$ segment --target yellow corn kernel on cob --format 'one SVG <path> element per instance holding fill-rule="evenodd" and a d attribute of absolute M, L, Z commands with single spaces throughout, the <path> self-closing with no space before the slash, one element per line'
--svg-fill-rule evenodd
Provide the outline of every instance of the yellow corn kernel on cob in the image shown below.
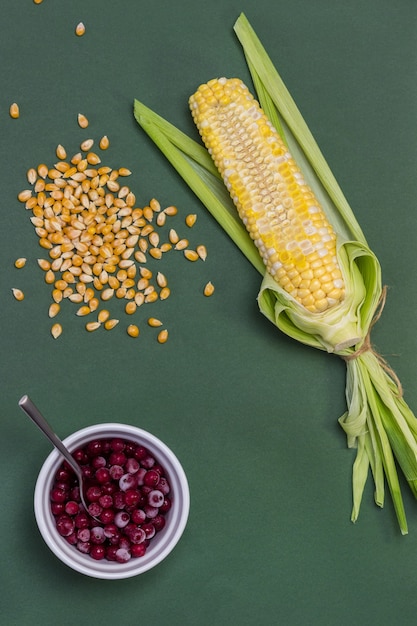
<path fill-rule="evenodd" d="M 286 146 L 257 102 L 240 79 L 219 78 L 200 86 L 190 99 L 190 107 L 194 121 L 207 148 L 229 191 L 240 217 L 258 248 L 267 270 L 282 288 L 309 311 L 314 313 L 322 312 L 342 301 L 345 295 L 344 281 L 336 255 L 336 236 L 311 188 L 307 185 L 301 172 Z"/>

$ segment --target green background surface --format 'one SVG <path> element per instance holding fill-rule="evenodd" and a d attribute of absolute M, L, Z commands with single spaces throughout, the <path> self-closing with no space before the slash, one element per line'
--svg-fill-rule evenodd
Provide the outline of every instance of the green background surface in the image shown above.
<path fill-rule="evenodd" d="M 416 409 L 417 233 L 417 5 L 414 0 L 207 0 L 151 1 L 135 0 L 46 0 L 39 6 L 28 0 L 2 0 L 0 39 L 1 244 L 0 248 L 1 496 L 0 608 L 2 623 L 12 626 L 92 624 L 201 626 L 235 624 L 251 626 L 415 624 L 417 604 L 417 502 L 404 490 L 410 535 L 401 537 L 389 497 L 382 511 L 374 505 L 372 482 L 368 482 L 358 523 L 351 525 L 351 469 L 354 457 L 336 420 L 344 411 L 345 366 L 338 358 L 301 346 L 279 333 L 258 311 L 256 301 L 260 277 L 187 188 L 134 121 L 131 104 L 136 97 L 196 138 L 186 101 L 200 83 L 221 75 L 249 78 L 242 52 L 231 27 L 241 11 L 245 12 L 292 93 L 349 200 L 381 264 L 389 293 L 383 316 L 374 331 L 373 340 L 400 376 L 408 403 Z M 27 186 L 26 170 L 39 162 L 55 163 L 55 147 L 60 142 L 73 155 L 82 139 L 108 134 L 111 144 L 102 163 L 133 170 L 129 183 L 141 207 L 156 196 L 164 206 L 175 204 L 180 210 L 172 224 L 194 244 L 205 243 L 209 253 L 206 263 L 188 263 L 177 253 L 161 261 L 173 292 L 169 300 L 139 309 L 134 318 L 143 331 L 136 341 L 126 335 L 127 317 L 111 332 L 87 333 L 73 306 L 63 307 L 60 319 L 65 331 L 55 342 L 50 335 L 50 291 L 35 260 L 43 255 L 27 213 L 16 197 Z M 50 552 L 38 531 L 32 510 L 35 479 L 51 447 L 16 405 L 22 394 L 29 393 L 62 437 L 94 422 L 119 421 L 146 428 L 165 441 L 181 460 L 189 480 L 191 495 L 190 521 L 178 546 L 162 564 L 137 578 L 116 582 L 91 579 L 68 569 Z M 163 347 L 145 323 L 149 313 L 162 318 L 171 334 Z M 209 279 L 217 286 L 213 298 L 204 298 L 201 288 Z M 14 100 L 20 104 L 21 118 L 12 121 L 7 110 Z M 183 224 L 186 213 L 197 213 L 198 220 L 192 232 Z M 80 130 L 75 119 L 80 111 L 91 120 L 88 130 Z M 10 288 L 19 286 L 27 295 L 23 302 L 14 301 Z M 23 270 L 15 270 L 13 260 L 23 255 L 29 260 Z M 87 28 L 83 38 L 75 37 L 74 28 L 82 20 Z"/>

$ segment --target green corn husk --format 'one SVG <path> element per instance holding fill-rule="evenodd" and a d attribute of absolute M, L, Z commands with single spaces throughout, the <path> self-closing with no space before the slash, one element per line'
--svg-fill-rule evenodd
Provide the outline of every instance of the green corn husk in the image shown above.
<path fill-rule="evenodd" d="M 260 311 L 282 331 L 299 342 L 339 355 L 346 360 L 347 371 L 346 388 L 347 412 L 338 419 L 347 436 L 347 446 L 357 448 L 352 477 L 353 493 L 352 522 L 357 520 L 366 481 L 371 470 L 375 485 L 375 502 L 382 507 L 384 503 L 386 481 L 390 491 L 401 532 L 405 535 L 408 531 L 397 471 L 397 464 L 401 469 L 413 493 L 417 498 L 417 420 L 403 399 L 400 384 L 395 375 L 370 345 L 369 334 L 373 324 L 381 312 L 380 306 L 385 294 L 382 287 L 380 263 L 368 245 L 356 218 L 292 98 L 269 57 L 245 16 L 241 14 L 233 27 L 242 46 L 260 104 L 282 137 L 319 200 L 337 235 L 337 254 L 346 285 L 346 297 L 343 302 L 321 314 L 308 312 L 285 292 L 266 271 L 257 249 L 240 220 L 227 190 L 206 149 L 136 99 L 133 110 L 137 121 L 201 201 L 263 277 L 258 299 Z"/>

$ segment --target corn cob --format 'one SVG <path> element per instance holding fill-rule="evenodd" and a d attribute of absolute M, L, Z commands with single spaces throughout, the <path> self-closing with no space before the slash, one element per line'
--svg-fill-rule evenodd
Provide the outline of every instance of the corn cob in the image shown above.
<path fill-rule="evenodd" d="M 309 312 L 320 313 L 343 301 L 345 294 L 345 285 L 336 254 L 336 236 L 311 188 L 307 185 L 300 170 L 280 137 L 253 96 L 239 79 L 219 78 L 202 85 L 190 99 L 190 106 L 194 121 L 210 154 L 226 185 L 241 218 L 259 251 L 267 270 L 279 285 Z"/>

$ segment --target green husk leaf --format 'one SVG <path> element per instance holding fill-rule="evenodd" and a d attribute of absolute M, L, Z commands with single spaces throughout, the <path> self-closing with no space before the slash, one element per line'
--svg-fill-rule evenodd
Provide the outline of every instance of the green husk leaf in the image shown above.
<path fill-rule="evenodd" d="M 351 521 L 357 521 L 365 486 L 370 469 L 375 483 L 375 503 L 381 507 L 385 504 L 385 480 L 388 485 L 401 532 L 405 535 L 408 531 L 397 471 L 397 463 L 407 480 L 413 494 L 417 497 L 417 420 L 403 398 L 397 377 L 369 343 L 370 330 L 381 312 L 380 305 L 383 293 L 379 260 L 369 247 L 354 214 L 289 92 L 245 16 L 241 14 L 233 27 L 241 43 L 256 92 L 262 107 L 284 140 L 321 204 L 337 235 L 337 255 L 346 285 L 346 297 L 342 303 L 320 314 L 310 314 L 286 293 L 266 272 L 256 247 L 250 238 L 208 153 L 204 148 L 137 100 L 133 108 L 136 119 L 202 202 L 263 277 L 258 299 L 260 311 L 282 331 L 296 340 L 316 348 L 337 354 L 347 361 L 346 395 L 347 411 L 338 421 L 346 434 L 348 448 L 358 448 L 352 474 L 353 498 Z"/>

